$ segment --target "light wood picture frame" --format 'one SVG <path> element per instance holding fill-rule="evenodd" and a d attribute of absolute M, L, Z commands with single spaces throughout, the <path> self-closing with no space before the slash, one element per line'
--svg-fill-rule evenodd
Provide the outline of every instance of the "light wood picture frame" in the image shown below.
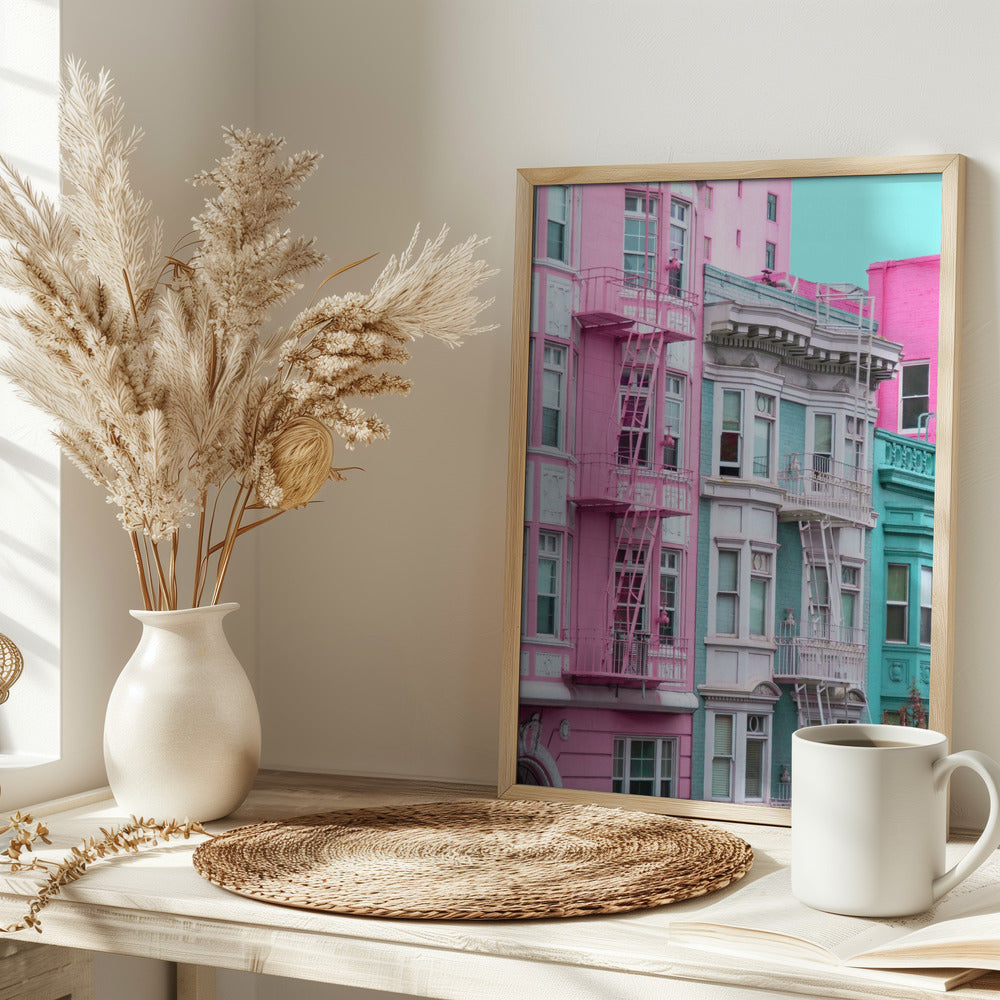
<path fill-rule="evenodd" d="M 591 802 L 688 816 L 788 824 L 791 731 L 805 724 L 866 721 L 923 724 L 950 734 L 952 699 L 957 368 L 965 162 L 960 155 L 528 169 L 517 173 L 513 334 L 504 640 L 498 794 L 505 797 Z"/>

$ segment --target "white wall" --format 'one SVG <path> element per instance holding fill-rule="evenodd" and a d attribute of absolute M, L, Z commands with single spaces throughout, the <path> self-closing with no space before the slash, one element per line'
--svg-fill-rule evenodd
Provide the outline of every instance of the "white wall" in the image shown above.
<path fill-rule="evenodd" d="M 327 492 L 325 504 L 281 519 L 258 534 L 258 560 L 249 549 L 231 595 L 248 605 L 241 625 L 258 615 L 259 684 L 266 765 L 486 781 L 495 779 L 501 632 L 514 172 L 523 166 L 951 152 L 969 155 L 965 315 L 962 333 L 957 625 L 954 744 L 1000 755 L 1000 672 L 994 632 L 998 536 L 994 516 L 1000 476 L 993 433 L 1000 378 L 997 320 L 1000 130 L 988 110 L 1000 105 L 994 48 L 1000 13 L 988 0 L 873 4 L 868 0 L 739 2 L 656 0 L 256 0 L 256 45 L 250 0 L 175 3 L 63 0 L 64 49 L 113 68 L 132 114 L 149 132 L 136 178 L 163 214 L 175 222 L 194 213 L 196 193 L 177 184 L 217 153 L 217 125 L 254 114 L 256 125 L 327 156 L 304 191 L 295 226 L 318 236 L 334 267 L 377 249 L 390 254 L 404 245 L 415 222 L 493 235 L 487 256 L 505 272 L 493 282 L 499 331 L 451 352 L 432 342 L 415 344 L 413 395 L 377 406 L 393 427 L 393 438 L 354 456 L 367 470 Z M 66 509 L 64 654 L 91 687 L 71 742 L 81 759 L 72 776 L 90 784 L 100 768 L 98 707 L 134 638 L 118 632 L 133 594 L 124 542 L 96 491 L 67 475 Z M 973 826 L 984 814 L 977 788 L 961 782 L 954 797 L 956 822 Z M 374 263 L 341 279 L 340 289 L 368 284 L 378 271 Z M 239 653 L 254 674 L 252 635 L 236 635 Z"/>

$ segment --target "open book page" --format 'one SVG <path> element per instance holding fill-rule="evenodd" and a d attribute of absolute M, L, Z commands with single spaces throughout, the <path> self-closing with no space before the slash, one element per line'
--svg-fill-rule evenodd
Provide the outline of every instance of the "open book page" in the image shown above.
<path fill-rule="evenodd" d="M 914 955 L 927 955 L 923 961 L 899 961 L 900 966 L 965 966 L 971 964 L 965 951 L 961 957 L 950 957 L 945 945 L 969 939 L 997 942 L 1000 924 L 1000 854 L 994 852 L 989 861 L 934 906 L 923 913 L 910 917 L 878 920 L 829 914 L 806 906 L 792 897 L 790 871 L 786 868 L 741 887 L 725 899 L 703 910 L 696 921 L 678 921 L 671 924 L 670 937 L 678 943 L 707 943 L 720 940 L 753 939 L 761 953 L 792 955 L 817 959 L 826 954 L 827 961 L 865 965 L 864 958 L 873 953 L 903 959 L 908 944 L 914 944 Z M 1000 964 L 985 964 L 991 955 L 995 961 L 1000 953 L 1000 943 L 979 949 L 984 961 L 975 964 L 980 968 L 1000 968 Z M 952 865 L 967 850 L 967 845 L 949 845 L 947 864 Z M 931 939 L 942 944 L 931 956 L 926 954 Z M 738 935 L 724 928 L 741 928 Z M 957 921 L 945 927 L 941 923 L 946 921 Z"/>
<path fill-rule="evenodd" d="M 712 927 L 739 928 L 751 933 L 739 936 L 744 940 L 752 939 L 762 954 L 807 957 L 815 961 L 824 959 L 832 964 L 839 964 L 858 954 L 891 942 L 907 932 L 887 921 L 835 915 L 812 909 L 792 897 L 790 869 L 784 868 L 739 888 L 725 899 L 704 909 L 696 920 L 671 922 L 670 940 L 680 944 L 708 943 L 725 939 L 736 940 L 738 936 L 723 930 L 714 933 Z"/>
<path fill-rule="evenodd" d="M 857 966 L 890 968 L 902 966 L 910 968 L 935 967 L 943 964 L 983 969 L 1000 970 L 1000 911 L 966 917 L 959 917 L 941 924 L 933 924 L 856 956 L 850 963 Z"/>

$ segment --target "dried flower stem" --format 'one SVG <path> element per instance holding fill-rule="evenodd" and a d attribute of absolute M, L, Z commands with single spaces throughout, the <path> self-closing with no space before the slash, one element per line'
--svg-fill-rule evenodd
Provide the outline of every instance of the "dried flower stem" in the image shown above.
<path fill-rule="evenodd" d="M 202 551 L 204 539 L 207 497 L 207 491 L 203 490 L 200 495 L 200 503 L 199 520 L 196 553 L 195 574 L 192 601 L 192 607 L 196 607 L 199 599 L 199 587 L 202 571 Z"/>
<path fill-rule="evenodd" d="M 147 582 L 145 568 L 138 542 L 138 537 L 137 532 L 133 530 L 130 535 L 137 570 L 139 577 L 140 587 L 145 610 L 152 610 L 152 604 L 149 589 Z"/>
<path fill-rule="evenodd" d="M 14 872 L 48 870 L 48 875 L 29 905 L 28 910 L 19 920 L 0 928 L 4 932 L 12 933 L 32 928 L 41 933 L 40 911 L 66 886 L 82 877 L 90 865 L 109 856 L 138 852 L 140 848 L 180 837 L 188 840 L 192 834 L 210 835 L 199 822 L 159 821 L 132 816 L 129 823 L 109 829 L 100 827 L 101 838 L 90 837 L 82 839 L 61 862 L 52 862 L 37 858 L 22 862 L 21 854 L 26 851 L 31 852 L 36 839 L 49 845 L 48 832 L 43 823 L 35 821 L 31 815 L 17 812 L 0 833 L 13 832 L 7 851 L 0 861 Z"/>

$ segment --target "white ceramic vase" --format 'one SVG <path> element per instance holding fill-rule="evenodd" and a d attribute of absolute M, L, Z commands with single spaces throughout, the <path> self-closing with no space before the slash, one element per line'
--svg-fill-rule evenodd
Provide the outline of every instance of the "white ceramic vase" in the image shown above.
<path fill-rule="evenodd" d="M 207 821 L 228 815 L 243 801 L 249 791 L 259 766 L 261 738 L 260 721 L 253 690 L 223 631 L 223 617 L 240 606 L 234 603 L 174 611 L 130 611 L 144 625 L 140 641 L 112 690 L 105 719 L 104 752 L 109 784 L 122 811 L 149 818 Z"/>

